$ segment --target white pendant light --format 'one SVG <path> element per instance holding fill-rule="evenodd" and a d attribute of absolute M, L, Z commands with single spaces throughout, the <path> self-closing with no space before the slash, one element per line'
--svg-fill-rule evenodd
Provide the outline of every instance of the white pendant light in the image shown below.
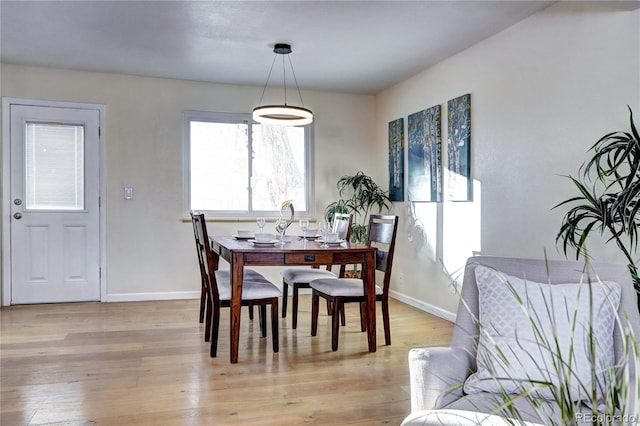
<path fill-rule="evenodd" d="M 261 105 L 253 109 L 253 120 L 262 124 L 295 126 L 306 125 L 313 122 L 313 115 L 312 111 L 302 106 L 287 105 L 286 71 L 284 57 L 292 52 L 290 44 L 279 43 L 274 46 L 273 52 L 275 53 L 273 62 L 266 81 L 259 104 L 261 103 L 269 81 L 277 55 L 282 55 L 283 61 L 284 104 L 280 105 Z M 289 62 L 291 70 L 302 105 L 304 105 L 291 60 L 289 57 Z"/>

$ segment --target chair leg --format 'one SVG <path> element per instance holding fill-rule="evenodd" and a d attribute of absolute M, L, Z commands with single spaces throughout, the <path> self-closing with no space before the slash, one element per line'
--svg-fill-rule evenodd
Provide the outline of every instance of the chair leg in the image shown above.
<path fill-rule="evenodd" d="M 253 304 L 251 303 L 249 303 L 248 307 L 250 321 L 254 319 L 254 313 Z"/>
<path fill-rule="evenodd" d="M 211 334 L 212 326 L 212 313 L 213 309 L 211 296 L 207 292 L 205 304 L 205 329 L 204 338 L 205 342 L 209 342 Z"/>
<path fill-rule="evenodd" d="M 272 328 L 272 342 L 273 352 L 275 353 L 279 352 L 279 338 L 278 315 L 278 298 L 274 298 L 271 305 L 271 312 L 272 316 L 271 320 Z"/>
<path fill-rule="evenodd" d="M 259 308 L 260 319 L 260 323 L 261 335 L 263 338 L 266 337 L 267 333 L 267 329 L 266 310 L 266 304 L 261 304 Z"/>
<path fill-rule="evenodd" d="M 283 291 L 282 312 L 282 318 L 286 318 L 287 309 L 288 301 L 288 285 L 283 279 Z"/>
<path fill-rule="evenodd" d="M 319 296 L 314 290 L 312 293 L 312 313 L 311 330 L 311 334 L 312 336 L 316 336 L 317 332 L 318 318 L 319 310 Z"/>
<path fill-rule="evenodd" d="M 339 334 L 340 324 L 339 322 L 340 310 L 343 310 L 344 308 L 340 299 L 336 298 L 332 303 L 333 310 L 332 315 L 332 351 L 337 351 L 338 347 Z"/>
<path fill-rule="evenodd" d="M 332 315 L 333 307 L 332 309 L 333 303 L 327 299 L 327 314 L 328 316 Z M 341 311 L 340 309 L 341 315 L 341 325 L 344 326 L 346 325 L 345 312 L 343 308 Z"/>
<path fill-rule="evenodd" d="M 361 326 L 361 331 L 364 332 L 367 330 L 367 319 L 366 304 L 361 302 L 362 303 L 359 303 L 360 310 Z"/>
<path fill-rule="evenodd" d="M 292 328 L 295 329 L 297 328 L 298 310 L 299 292 L 299 288 L 294 282 L 293 287 L 292 309 Z"/>
<path fill-rule="evenodd" d="M 390 325 L 389 306 L 388 299 L 383 299 L 382 302 L 382 306 L 383 318 L 385 334 L 385 341 L 386 345 L 391 345 L 390 329 Z"/>
<path fill-rule="evenodd" d="M 199 310 L 199 323 L 203 323 L 204 321 L 205 311 L 205 307 L 207 296 L 207 290 L 203 284 L 201 287 L 200 312 Z"/>
<path fill-rule="evenodd" d="M 211 338 L 210 355 L 212 357 L 217 357 L 217 349 L 218 337 L 220 318 L 220 309 L 219 305 L 212 307 L 210 316 L 212 320 Z"/>

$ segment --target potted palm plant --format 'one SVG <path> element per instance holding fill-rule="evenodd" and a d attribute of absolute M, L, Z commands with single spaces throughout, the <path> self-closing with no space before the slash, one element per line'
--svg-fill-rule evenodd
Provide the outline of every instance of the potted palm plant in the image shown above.
<path fill-rule="evenodd" d="M 365 243 L 367 238 L 367 230 L 370 214 L 373 212 L 381 213 L 388 212 L 391 206 L 391 201 L 388 192 L 379 187 L 372 178 L 360 170 L 356 174 L 351 176 L 347 175 L 341 177 L 337 183 L 340 199 L 329 204 L 325 209 L 325 218 L 327 222 L 332 222 L 335 213 L 349 213 L 354 215 L 354 221 L 352 226 L 351 241 L 359 243 Z"/>
<path fill-rule="evenodd" d="M 554 208 L 567 206 L 571 208 L 565 215 L 555 242 L 561 244 L 565 255 L 572 249 L 576 251 L 576 260 L 582 255 L 587 256 L 586 241 L 593 231 L 608 236 L 607 242 L 614 242 L 626 258 L 638 297 L 638 307 L 640 311 L 640 279 L 636 262 L 640 232 L 640 217 L 637 213 L 640 209 L 640 136 L 634 123 L 632 111 L 629 106 L 630 131 L 619 131 L 608 133 L 598 140 L 590 149 L 594 156 L 580 167 L 578 177 L 568 176 L 578 190 L 579 194 L 558 204 Z"/>

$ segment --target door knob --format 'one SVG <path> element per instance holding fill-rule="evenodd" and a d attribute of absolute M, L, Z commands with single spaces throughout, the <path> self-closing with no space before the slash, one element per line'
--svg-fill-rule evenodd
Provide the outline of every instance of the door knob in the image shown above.
<path fill-rule="evenodd" d="M 23 213 L 18 212 L 13 215 L 14 218 L 19 220 L 20 219 L 21 219 L 23 215 L 21 214 Z"/>

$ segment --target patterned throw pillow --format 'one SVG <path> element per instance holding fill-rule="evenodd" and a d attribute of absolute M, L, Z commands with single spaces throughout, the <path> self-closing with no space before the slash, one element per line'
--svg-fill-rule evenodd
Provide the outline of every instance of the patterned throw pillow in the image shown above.
<path fill-rule="evenodd" d="M 604 282 L 565 284 L 544 284 L 520 279 L 483 266 L 477 266 L 475 272 L 479 295 L 479 316 L 480 332 L 477 355 L 477 371 L 468 378 L 464 386 L 465 393 L 489 392 L 494 393 L 518 394 L 534 388 L 532 396 L 553 400 L 559 389 L 566 389 L 565 397 L 573 401 L 585 401 L 590 399 L 593 384 L 591 368 L 595 368 L 597 392 L 601 400 L 608 383 L 608 373 L 614 364 L 613 337 L 616 316 L 621 295 L 620 285 L 614 282 Z M 591 343 L 592 338 L 595 344 L 592 357 Z"/>

